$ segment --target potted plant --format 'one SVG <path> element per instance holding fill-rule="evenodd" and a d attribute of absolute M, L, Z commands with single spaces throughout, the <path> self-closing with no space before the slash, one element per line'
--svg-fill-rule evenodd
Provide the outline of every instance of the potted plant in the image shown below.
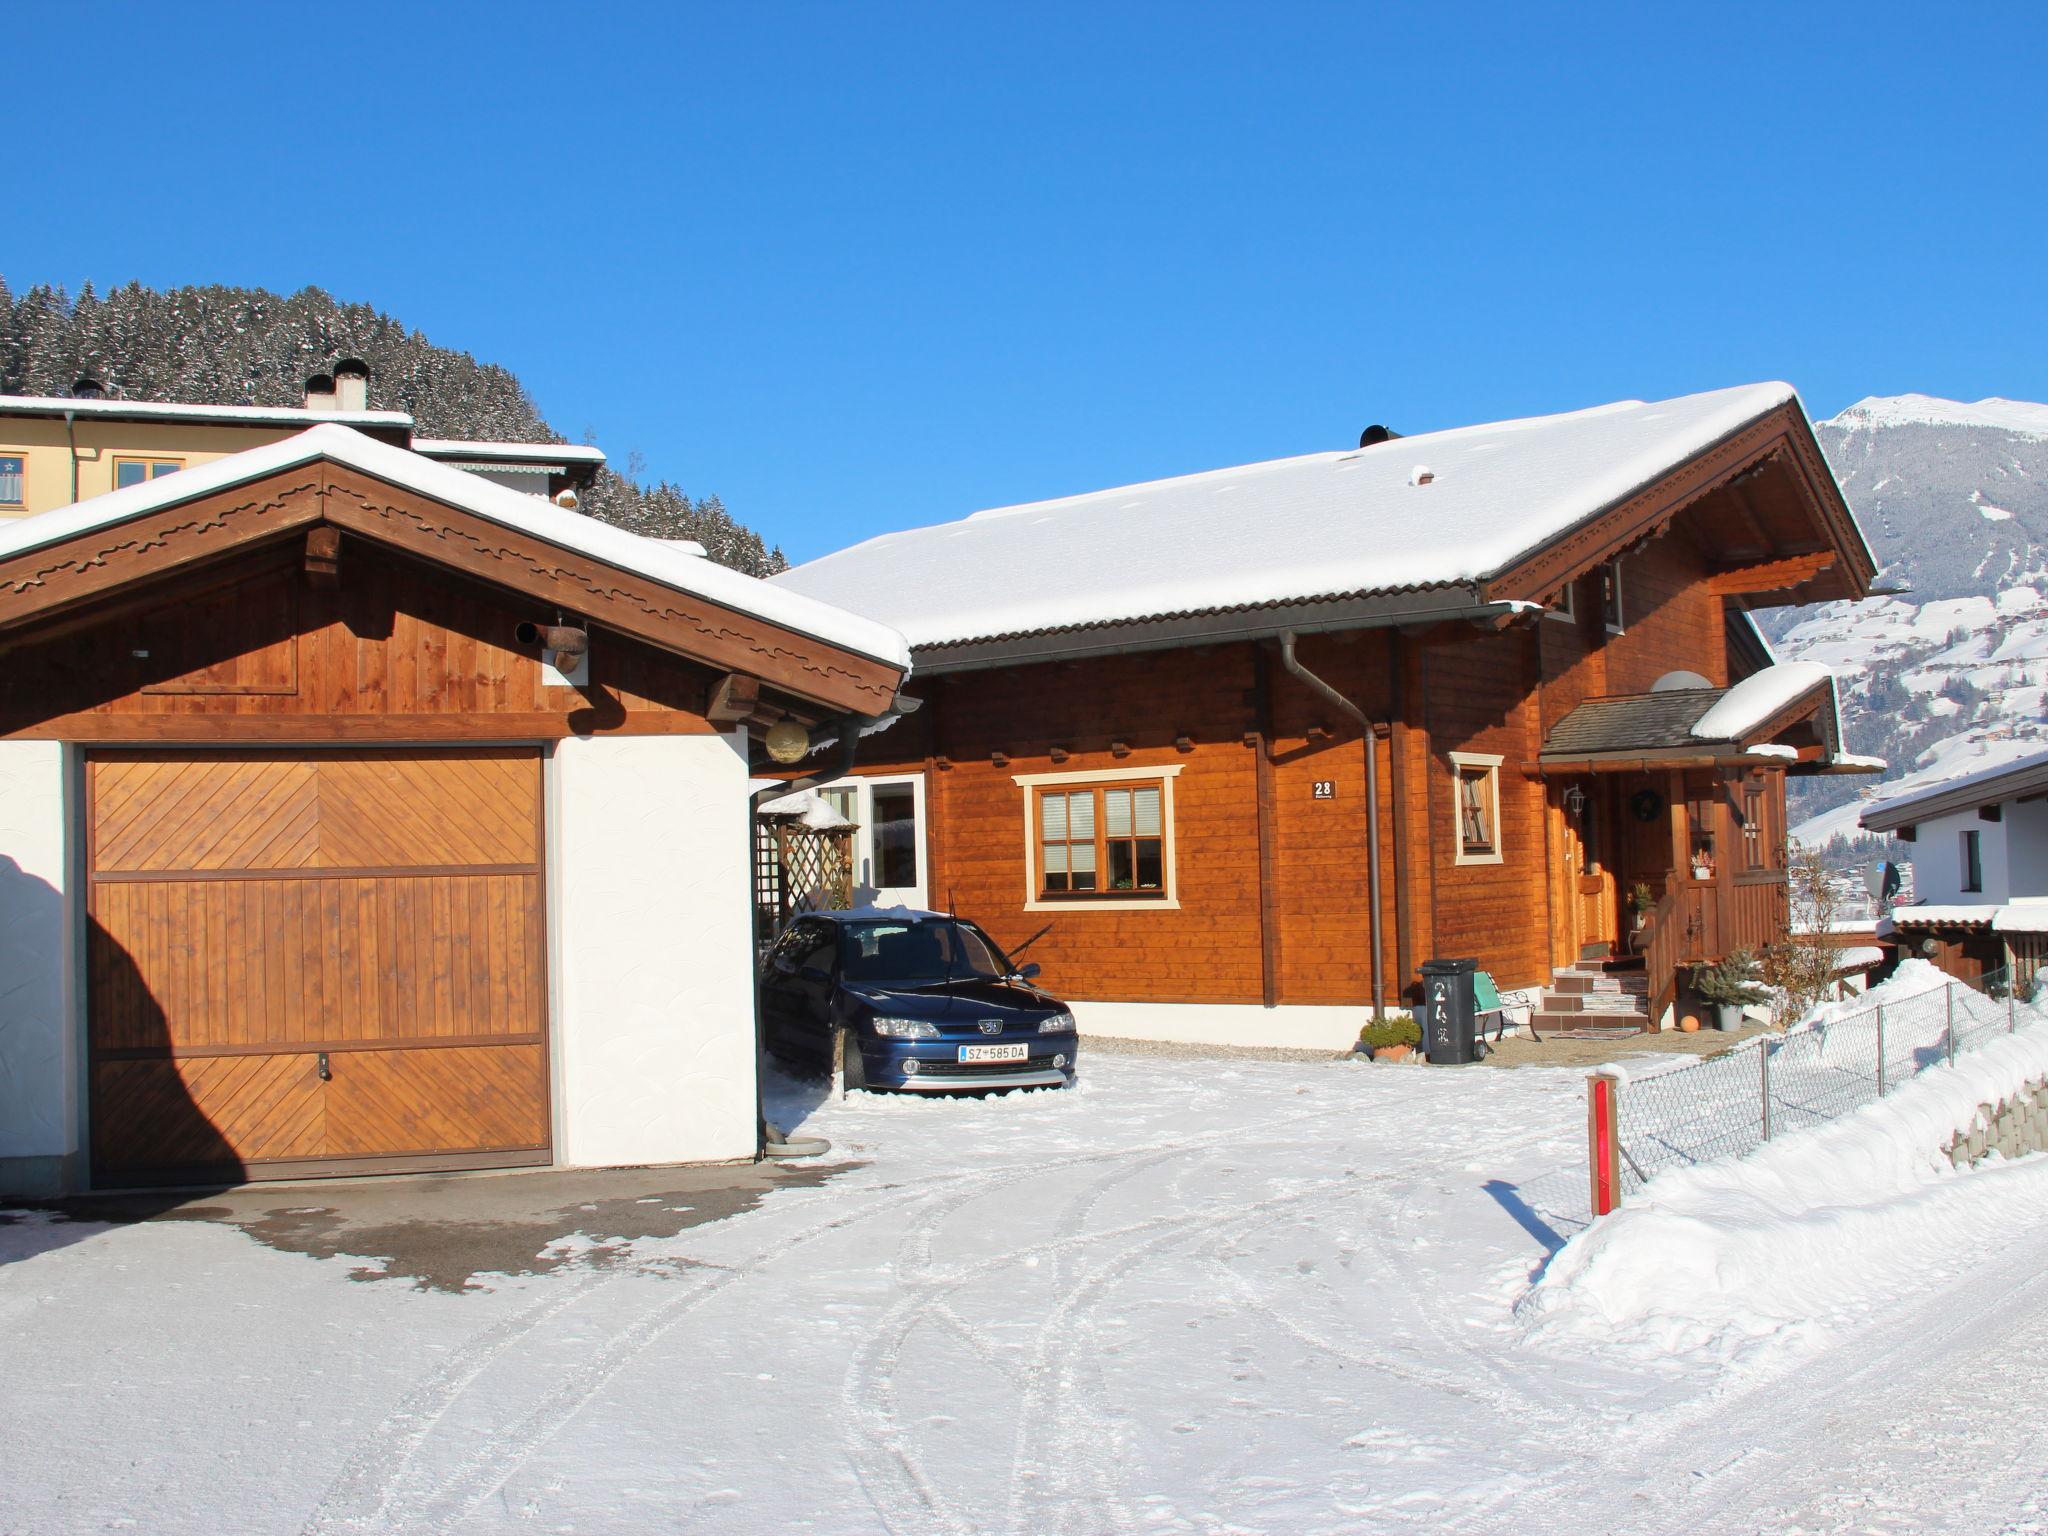
<path fill-rule="evenodd" d="M 1639 881 L 1631 889 L 1629 900 L 1634 913 L 1635 927 L 1640 930 L 1646 924 L 1649 914 L 1656 906 L 1656 898 L 1648 883 Z"/>
<path fill-rule="evenodd" d="M 1768 1000 L 1761 982 L 1761 968 L 1755 956 L 1748 950 L 1736 950 L 1717 964 L 1696 967 L 1692 974 L 1692 986 L 1697 994 L 1715 1010 L 1717 1030 L 1732 1031 L 1740 1027 L 1744 1007 Z"/>
<path fill-rule="evenodd" d="M 1391 1015 L 1384 1019 L 1367 1025 L 1360 1032 L 1359 1049 L 1370 1054 L 1373 1060 L 1397 1062 L 1408 1059 L 1421 1040 L 1420 1026 L 1411 1016 Z"/>

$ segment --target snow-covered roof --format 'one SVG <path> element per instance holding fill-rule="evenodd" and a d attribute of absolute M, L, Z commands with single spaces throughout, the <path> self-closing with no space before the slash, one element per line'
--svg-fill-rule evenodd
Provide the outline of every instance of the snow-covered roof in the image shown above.
<path fill-rule="evenodd" d="M 289 437 L 72 505 L 0 526 L 0 559 L 11 557 L 320 459 L 340 463 L 554 545 L 599 559 L 671 588 L 768 621 L 895 667 L 909 667 L 909 650 L 902 636 L 887 626 L 629 532 L 335 424 L 321 424 Z"/>
<path fill-rule="evenodd" d="M 1473 426 L 984 511 L 958 521 L 880 536 L 770 578 L 781 587 L 862 611 L 901 630 L 918 647 L 1203 613 L 1470 583 L 1496 574 L 1797 396 L 1789 385 L 1770 382 L 1655 402 L 1626 401 L 1571 413 Z"/>
<path fill-rule="evenodd" d="M 414 420 L 408 413 L 385 410 L 309 410 L 305 408 L 140 401 L 122 399 L 21 396 L 0 396 L 0 415 L 19 415 L 95 417 L 119 420 L 158 420 L 256 426 L 300 426 L 327 423 L 356 427 L 395 428 L 410 430 Z"/>
<path fill-rule="evenodd" d="M 414 451 L 435 459 L 486 460 L 520 465 L 571 464 L 600 465 L 607 461 L 602 449 L 586 445 L 415 438 L 410 445 Z"/>
<path fill-rule="evenodd" d="M 1875 796 L 1864 808 L 1859 819 L 1862 826 L 1874 831 L 1890 831 L 1922 819 L 1969 810 L 2048 788 L 2048 752 L 2036 752 L 2016 759 L 1923 783 L 1902 792 Z"/>
<path fill-rule="evenodd" d="M 1830 669 L 1812 661 L 1777 662 L 1739 681 L 1692 724 L 1692 736 L 1701 741 L 1736 741 L 1763 726 L 1775 715 L 1817 688 L 1833 685 Z"/>
<path fill-rule="evenodd" d="M 1986 427 L 2048 440 L 2048 405 L 1991 397 L 1970 404 L 1922 394 L 1907 394 L 1893 397 L 1866 397 L 1823 424 L 1851 430 L 1918 424 L 1963 427 Z"/>
<path fill-rule="evenodd" d="M 1887 951 L 1876 944 L 1838 947 L 1833 956 L 1834 969 L 1839 973 L 1867 969 L 1883 962 L 1887 957 Z"/>
<path fill-rule="evenodd" d="M 812 832 L 829 832 L 851 829 L 856 825 L 837 811 L 813 790 L 802 790 L 775 797 L 757 807 L 756 816 L 776 820 L 789 820 Z"/>

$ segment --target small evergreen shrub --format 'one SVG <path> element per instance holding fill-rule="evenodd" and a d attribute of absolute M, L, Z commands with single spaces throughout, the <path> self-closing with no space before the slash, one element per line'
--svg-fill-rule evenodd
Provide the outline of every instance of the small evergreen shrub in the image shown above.
<path fill-rule="evenodd" d="M 1390 1015 L 1382 1021 L 1367 1024 L 1361 1031 L 1359 1041 L 1360 1047 L 1367 1051 L 1403 1045 L 1413 1047 L 1419 1045 L 1422 1037 L 1420 1027 L 1412 1017 L 1404 1015 Z"/>

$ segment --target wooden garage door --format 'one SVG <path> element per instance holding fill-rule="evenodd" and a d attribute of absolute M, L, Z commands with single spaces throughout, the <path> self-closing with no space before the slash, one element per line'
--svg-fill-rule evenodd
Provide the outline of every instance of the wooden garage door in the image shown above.
<path fill-rule="evenodd" d="M 102 1186 L 224 1177 L 289 1177 L 387 1167 L 494 1166 L 547 1160 L 549 1131 L 541 859 L 540 755 L 527 748 L 345 752 L 105 753 L 88 758 L 89 1050 L 94 1181 Z"/>

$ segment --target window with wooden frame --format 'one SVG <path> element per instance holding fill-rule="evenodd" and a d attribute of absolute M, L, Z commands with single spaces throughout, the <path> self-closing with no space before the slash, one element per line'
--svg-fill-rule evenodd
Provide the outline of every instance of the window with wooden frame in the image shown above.
<path fill-rule="evenodd" d="M 25 510 L 26 472 L 25 456 L 18 454 L 0 455 L 0 510 Z"/>
<path fill-rule="evenodd" d="M 1737 811 L 1742 836 L 1743 866 L 1748 872 L 1771 868 L 1766 831 L 1766 801 L 1764 785 L 1752 781 L 1741 784 Z"/>
<path fill-rule="evenodd" d="M 114 462 L 114 483 L 116 490 L 138 485 L 180 470 L 183 466 L 181 460 L 158 458 L 116 458 Z"/>
<path fill-rule="evenodd" d="M 1503 760 L 1500 756 L 1452 752 L 1449 756 L 1455 780 L 1456 864 L 1495 864 L 1503 861 L 1500 821 L 1499 769 Z"/>
<path fill-rule="evenodd" d="M 1577 622 L 1576 595 L 1578 582 L 1574 579 L 1563 586 L 1557 595 L 1556 601 L 1544 609 L 1545 618 L 1572 623 Z"/>
<path fill-rule="evenodd" d="M 1012 780 L 1024 790 L 1026 910 L 1047 910 L 1083 904 L 1099 908 L 1177 909 L 1174 866 L 1174 782 L 1181 764 L 1156 767 L 1017 775 Z"/>
<path fill-rule="evenodd" d="M 1619 635 L 1625 632 L 1625 619 L 1621 559 L 1617 557 L 1601 568 L 1602 614 L 1607 633 Z"/>
<path fill-rule="evenodd" d="M 1036 790 L 1040 894 L 1045 899 L 1087 898 L 1097 895 L 1128 898 L 1161 897 L 1165 894 L 1164 786 L 1162 781 L 1043 789 Z"/>

